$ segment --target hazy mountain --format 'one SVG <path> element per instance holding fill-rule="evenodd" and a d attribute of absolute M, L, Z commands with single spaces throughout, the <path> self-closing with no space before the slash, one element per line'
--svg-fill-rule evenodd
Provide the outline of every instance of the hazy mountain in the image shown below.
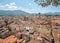
<path fill-rule="evenodd" d="M 44 13 L 47 15 L 60 15 L 60 12 L 53 12 L 55 13 L 50 12 L 48 13 Z"/>
<path fill-rule="evenodd" d="M 26 12 L 25 12 L 21 10 L 0 10 L 0 15 L 16 15 L 27 14 L 31 14 Z M 53 12 L 55 13 L 50 12 L 49 13 L 45 13 L 43 14 L 50 15 L 60 15 L 60 12 Z M 37 13 L 32 13 L 32 16 L 34 14 L 35 15 Z"/>
<path fill-rule="evenodd" d="M 21 10 L 12 10 L 14 11 L 8 10 L 0 10 L 0 15 L 15 15 L 26 14 L 30 14 Z"/>

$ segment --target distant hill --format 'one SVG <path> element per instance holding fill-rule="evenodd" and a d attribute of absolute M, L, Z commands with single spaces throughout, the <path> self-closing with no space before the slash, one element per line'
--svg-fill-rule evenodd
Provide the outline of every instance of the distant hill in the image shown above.
<path fill-rule="evenodd" d="M 0 15 L 36 15 L 38 13 L 31 13 L 31 14 L 23 11 L 21 10 L 0 10 Z M 53 12 L 49 12 L 47 13 L 42 14 L 41 12 L 41 15 L 60 15 L 60 12 L 56 12 L 52 13 Z"/>
<path fill-rule="evenodd" d="M 50 12 L 48 13 L 44 13 L 47 15 L 60 15 L 60 12 L 53 12 L 55 13 Z"/>
<path fill-rule="evenodd" d="M 21 10 L 12 10 L 14 11 L 8 10 L 0 10 L 0 15 L 15 15 L 26 14 L 30 14 Z"/>

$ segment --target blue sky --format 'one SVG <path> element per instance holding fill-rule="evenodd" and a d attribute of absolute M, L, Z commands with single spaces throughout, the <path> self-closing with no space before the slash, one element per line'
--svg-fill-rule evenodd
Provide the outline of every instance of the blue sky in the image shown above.
<path fill-rule="evenodd" d="M 36 13 L 41 12 L 42 13 L 55 12 L 60 12 L 60 6 L 54 7 L 56 6 L 51 6 L 51 5 L 47 7 L 44 7 L 40 6 L 33 1 L 35 0 L 0 0 L 0 10 L 22 10 L 29 13 Z"/>

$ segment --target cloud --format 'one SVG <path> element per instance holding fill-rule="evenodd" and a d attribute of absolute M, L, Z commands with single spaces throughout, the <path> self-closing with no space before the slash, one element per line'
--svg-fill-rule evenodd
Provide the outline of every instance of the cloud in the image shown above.
<path fill-rule="evenodd" d="M 30 13 L 37 13 L 39 11 L 33 8 L 29 8 L 31 9 L 20 6 L 18 7 L 15 2 L 11 2 L 13 3 L 4 4 L 0 3 L 0 10 L 20 10 Z M 29 5 L 32 5 L 30 2 Z"/>
<path fill-rule="evenodd" d="M 31 3 L 27 4 L 31 6 L 32 4 Z"/>
<path fill-rule="evenodd" d="M 10 9 L 17 9 L 17 7 L 15 3 L 14 2 L 12 3 L 7 4 L 4 6 Z"/>
<path fill-rule="evenodd" d="M 0 9 L 3 8 L 1 9 L 10 10 L 17 10 L 18 7 L 17 7 L 15 2 L 11 2 L 13 3 L 4 4 L 6 5 L 0 4 Z"/>
<path fill-rule="evenodd" d="M 5 6 L 0 6 L 0 8 L 3 8 Z"/>
<path fill-rule="evenodd" d="M 19 9 L 29 13 L 38 13 L 40 11 L 33 8 L 30 9 L 21 7 Z"/>

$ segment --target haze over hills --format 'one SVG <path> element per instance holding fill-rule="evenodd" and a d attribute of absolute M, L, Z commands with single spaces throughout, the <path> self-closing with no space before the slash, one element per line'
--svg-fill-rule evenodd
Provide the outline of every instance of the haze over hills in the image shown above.
<path fill-rule="evenodd" d="M 38 14 L 36 13 L 30 13 L 20 10 L 0 10 L 0 15 L 17 15 L 28 14 Z M 48 15 L 60 15 L 60 12 L 56 12 L 52 13 L 53 12 L 49 12 L 47 13 L 43 13 L 43 14 Z M 42 15 L 42 13 L 40 14 Z"/>
<path fill-rule="evenodd" d="M 18 14 L 16 15 L 25 14 L 30 14 L 21 10 L 0 10 L 0 15 L 13 15 L 11 14 L 15 15 Z"/>
<path fill-rule="evenodd" d="M 60 15 L 60 12 L 53 12 L 55 13 L 51 12 L 45 13 L 47 15 Z"/>

